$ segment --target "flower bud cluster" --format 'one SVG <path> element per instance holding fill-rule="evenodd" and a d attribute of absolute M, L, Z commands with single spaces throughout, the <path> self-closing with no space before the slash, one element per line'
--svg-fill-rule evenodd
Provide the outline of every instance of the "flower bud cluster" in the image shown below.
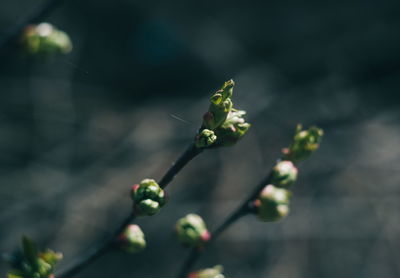
<path fill-rule="evenodd" d="M 24 236 L 22 240 L 23 246 L 22 254 L 20 258 L 13 263 L 14 268 L 7 274 L 7 278 L 24 278 L 28 277 L 39 278 L 54 278 L 53 271 L 54 273 L 54 267 L 57 262 L 62 259 L 62 253 L 57 253 L 49 249 L 43 252 L 38 252 L 35 243 L 29 239 Z"/>
<path fill-rule="evenodd" d="M 156 181 L 152 179 L 144 179 L 139 184 L 135 184 L 132 188 L 131 193 L 131 197 L 134 202 L 134 206 L 135 210 L 138 215 L 153 215 L 159 212 L 162 206 L 166 203 L 166 199 L 165 194 L 162 188 L 158 185 Z"/>
<path fill-rule="evenodd" d="M 72 49 L 72 44 L 70 39 L 68 35 L 64 32 L 56 28 L 52 25 L 48 23 L 41 23 L 37 25 L 28 25 L 25 29 L 22 34 L 21 41 L 24 48 L 27 53 L 32 54 L 42 54 L 47 55 L 60 53 L 65 54 L 69 53 Z"/>
<path fill-rule="evenodd" d="M 289 202 L 291 194 L 288 190 L 274 186 L 274 185 L 270 184 L 265 187 L 260 193 L 254 204 L 257 209 L 257 213 L 260 220 L 267 222 L 280 220 L 281 219 L 288 215 L 289 211 Z"/>
<path fill-rule="evenodd" d="M 223 272 L 223 268 L 221 265 L 217 265 L 212 268 L 209 268 L 205 269 L 190 273 L 188 276 L 188 278 L 225 278 L 225 276 L 221 273 Z"/>
<path fill-rule="evenodd" d="M 250 124 L 246 122 L 243 116 L 247 113 L 245 111 L 239 110 L 233 108 L 233 103 L 231 99 L 233 93 L 234 83 L 233 79 L 225 82 L 221 89 L 219 90 L 211 97 L 209 109 L 203 117 L 203 123 L 198 135 L 195 139 L 195 144 L 197 148 L 229 146 L 233 145 L 245 135 L 250 127 Z"/>
<path fill-rule="evenodd" d="M 217 137 L 213 131 L 208 129 L 204 129 L 196 136 L 195 141 L 195 146 L 198 148 L 203 148 L 208 147 L 215 143 L 215 142 L 217 139 Z"/>
<path fill-rule="evenodd" d="M 283 149 L 284 159 L 289 160 L 295 163 L 297 163 L 307 159 L 308 157 L 318 149 L 323 135 L 323 130 L 315 126 L 305 130 L 302 129 L 302 125 L 298 125 L 296 129 L 294 137 L 293 142 L 288 148 Z"/>
<path fill-rule="evenodd" d="M 146 243 L 145 239 L 144 234 L 139 226 L 131 224 L 127 226 L 118 238 L 118 242 L 121 248 L 122 249 L 127 252 L 132 253 L 136 253 L 141 251 L 146 248 Z"/>
<path fill-rule="evenodd" d="M 176 233 L 179 241 L 181 241 L 185 246 L 196 247 L 200 247 L 211 238 L 209 231 L 208 231 L 205 223 L 199 215 L 195 214 L 189 214 L 184 217 L 178 220 L 175 227 Z"/>
<path fill-rule="evenodd" d="M 270 180 L 270 184 L 265 187 L 260 193 L 258 197 L 254 202 L 258 217 L 263 221 L 276 221 L 281 219 L 288 215 L 289 211 L 289 204 L 291 193 L 288 189 L 295 183 L 298 175 L 298 170 L 294 163 L 301 161 L 307 158 L 318 148 L 322 138 L 323 132 L 322 130 L 316 127 L 312 127 L 307 130 L 303 130 L 300 124 L 296 130 L 293 142 L 290 147 L 284 150 L 284 160 L 280 161 L 273 167 Z"/>

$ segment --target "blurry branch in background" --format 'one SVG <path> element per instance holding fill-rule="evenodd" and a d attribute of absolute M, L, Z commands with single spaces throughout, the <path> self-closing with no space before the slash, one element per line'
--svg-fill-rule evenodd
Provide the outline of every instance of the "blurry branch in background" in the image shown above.
<path fill-rule="evenodd" d="M 26 26 L 32 23 L 35 23 L 41 21 L 62 4 L 67 0 L 51 0 L 36 8 L 31 14 L 21 21 L 8 29 L 0 39 L 0 52 L 9 44 L 14 40 L 18 38 Z"/>
<path fill-rule="evenodd" d="M 223 220 L 211 234 L 207 232 L 207 236 L 203 237 L 199 236 L 197 240 L 200 244 L 191 244 L 192 250 L 182 266 L 178 278 L 196 278 L 205 277 L 210 278 L 223 277 L 222 270 L 218 267 L 212 268 L 190 273 L 194 265 L 201 255 L 206 245 L 217 239 L 225 230 L 242 217 L 249 214 L 256 214 L 261 221 L 270 222 L 280 220 L 289 214 L 289 200 L 292 194 L 288 189 L 293 185 L 297 178 L 298 171 L 296 164 L 308 158 L 312 153 L 318 149 L 323 134 L 322 130 L 316 127 L 312 127 L 307 130 L 302 130 L 301 124 L 297 126 L 292 144 L 287 148 L 282 149 L 283 157 L 279 159 L 268 175 L 260 182 L 238 208 L 231 213 L 227 218 Z M 179 240 L 185 236 L 193 235 L 193 230 L 198 230 L 200 229 L 192 224 L 189 229 L 187 228 L 181 232 L 177 229 Z"/>

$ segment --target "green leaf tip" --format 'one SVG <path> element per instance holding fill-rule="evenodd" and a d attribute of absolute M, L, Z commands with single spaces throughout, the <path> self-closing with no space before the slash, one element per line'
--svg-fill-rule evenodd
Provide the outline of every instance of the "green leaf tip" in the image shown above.
<path fill-rule="evenodd" d="M 210 100 L 210 104 L 208 112 L 203 116 L 203 126 L 208 129 L 213 130 L 223 124 L 232 108 L 233 104 L 231 98 L 233 94 L 234 83 L 233 80 L 228 80 L 230 81 L 225 82 L 223 86 L 216 92 L 211 96 Z"/>

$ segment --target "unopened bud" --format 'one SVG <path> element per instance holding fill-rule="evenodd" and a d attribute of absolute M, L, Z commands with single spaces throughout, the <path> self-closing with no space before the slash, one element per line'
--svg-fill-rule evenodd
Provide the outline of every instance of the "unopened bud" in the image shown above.
<path fill-rule="evenodd" d="M 317 127 L 311 127 L 307 130 L 302 130 L 302 126 L 298 125 L 296 129 L 295 135 L 292 144 L 287 148 L 283 149 L 284 159 L 293 161 L 295 163 L 302 161 L 306 159 L 314 152 L 318 149 L 323 135 L 323 130 Z"/>
<path fill-rule="evenodd" d="M 64 32 L 56 28 L 52 25 L 48 23 L 42 23 L 37 25 L 28 25 L 23 32 L 21 40 L 24 47 L 26 51 L 30 54 L 50 54 L 61 53 L 65 54 L 70 52 L 72 49 L 72 44 L 70 39 L 68 35 Z"/>
<path fill-rule="evenodd" d="M 270 184 L 265 187 L 260 193 L 259 197 L 255 200 L 254 204 L 257 210 L 257 213 L 260 220 L 267 222 L 280 220 L 280 219 L 285 217 L 289 212 L 289 201 L 291 194 L 288 190 L 284 189 L 278 188 Z"/>
<path fill-rule="evenodd" d="M 291 161 L 285 160 L 286 161 L 281 161 L 276 164 L 272 171 L 272 178 L 271 183 L 276 186 L 279 187 L 287 188 L 291 186 L 296 180 L 297 178 L 298 170 Z"/>
<path fill-rule="evenodd" d="M 122 249 L 130 253 L 136 253 L 141 251 L 146 248 L 146 243 L 145 239 L 144 234 L 138 225 L 133 225 L 133 224 L 127 226 L 119 237 L 118 240 L 120 245 Z"/>
<path fill-rule="evenodd" d="M 133 185 L 131 192 L 131 196 L 134 202 L 134 206 L 138 215 L 153 215 L 157 213 L 166 202 L 165 194 L 161 187 L 152 179 L 143 179 L 140 184 Z"/>
<path fill-rule="evenodd" d="M 190 273 L 188 277 L 189 278 L 225 278 L 225 276 L 221 273 L 223 272 L 223 268 L 221 265 L 217 265 L 212 268 L 205 269 Z"/>
<path fill-rule="evenodd" d="M 24 236 L 22 240 L 23 244 L 22 252 L 20 257 L 18 257 L 18 261 L 13 262 L 14 269 L 8 272 L 7 278 L 23 278 L 27 277 L 38 278 L 54 278 L 53 271 L 54 273 L 54 267 L 57 262 L 62 259 L 62 253 L 57 253 L 49 249 L 43 252 L 38 252 L 36 245 L 33 241 Z"/>
<path fill-rule="evenodd" d="M 217 137 L 213 131 L 208 129 L 204 129 L 196 136 L 195 140 L 195 144 L 197 148 L 203 148 L 211 146 L 217 139 Z"/>
<path fill-rule="evenodd" d="M 233 104 L 231 98 L 233 93 L 234 81 L 230 80 L 225 82 L 221 89 L 216 92 L 210 99 L 210 106 L 208 112 L 204 115 L 203 120 L 203 126 L 208 129 L 213 130 L 223 124 L 227 118 L 228 115 L 232 108 Z"/>
<path fill-rule="evenodd" d="M 210 234 L 203 219 L 197 214 L 189 214 L 184 217 L 178 220 L 175 227 L 177 236 L 180 241 L 185 245 L 192 247 L 200 247 L 211 238 Z"/>
<path fill-rule="evenodd" d="M 215 131 L 217 138 L 216 146 L 231 146 L 237 143 L 247 132 L 251 125 L 245 121 L 244 116 L 246 113 L 245 111 L 241 110 L 232 109 L 227 118 L 225 122 L 219 127 Z"/>

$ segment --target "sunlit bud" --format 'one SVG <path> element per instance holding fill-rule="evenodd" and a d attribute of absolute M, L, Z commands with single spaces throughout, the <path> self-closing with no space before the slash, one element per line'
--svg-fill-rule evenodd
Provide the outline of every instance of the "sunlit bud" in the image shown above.
<path fill-rule="evenodd" d="M 192 247 L 200 247 L 211 238 L 210 234 L 207 229 L 206 224 L 200 216 L 196 214 L 189 214 L 184 217 L 178 220 L 175 227 L 177 236 L 180 241 L 185 245 Z"/>
<path fill-rule="evenodd" d="M 217 137 L 213 131 L 208 129 L 204 129 L 196 136 L 195 140 L 195 144 L 197 148 L 203 148 L 211 146 L 217 139 Z"/>
<path fill-rule="evenodd" d="M 208 112 L 203 116 L 203 126 L 208 129 L 213 130 L 221 125 L 226 119 L 233 105 L 231 98 L 233 93 L 234 81 L 230 80 L 225 82 L 221 89 L 216 92 L 210 99 L 210 104 Z"/>
<path fill-rule="evenodd" d="M 232 109 L 229 114 L 225 122 L 219 127 L 214 131 L 217 136 L 217 140 L 215 144 L 217 146 L 231 146 L 238 142 L 247 132 L 251 125 L 245 121 L 244 116 L 246 113 L 245 111 L 241 110 Z"/>
<path fill-rule="evenodd" d="M 153 215 L 157 213 L 166 202 L 165 193 L 156 182 L 152 179 L 143 179 L 140 184 L 133 185 L 131 192 L 131 196 L 134 202 L 134 205 L 137 215 Z"/>
<path fill-rule="evenodd" d="M 272 171 L 272 178 L 271 183 L 276 186 L 286 188 L 290 186 L 295 182 L 297 178 L 298 170 L 291 161 L 286 160 L 282 161 L 281 161 L 276 164 Z"/>
<path fill-rule="evenodd" d="M 52 25 L 48 23 L 42 23 L 37 25 L 28 25 L 23 32 L 22 35 L 21 41 L 26 52 L 30 54 L 52 54 L 61 53 L 65 54 L 70 52 L 72 49 L 72 44 L 70 39 L 68 35 L 64 32 L 59 30 Z"/>
<path fill-rule="evenodd" d="M 225 276 L 221 273 L 223 272 L 223 268 L 221 265 L 217 265 L 212 268 L 205 269 L 190 273 L 188 276 L 188 278 L 225 278 Z"/>
<path fill-rule="evenodd" d="M 146 243 L 145 239 L 144 234 L 138 225 L 133 225 L 133 224 L 127 226 L 118 238 L 118 241 L 122 249 L 130 253 L 135 253 L 141 251 L 146 248 Z"/>
<path fill-rule="evenodd" d="M 307 130 L 302 130 L 302 125 L 298 125 L 296 129 L 295 135 L 292 144 L 287 148 L 283 149 L 284 159 L 293 161 L 295 163 L 302 161 L 306 159 L 314 152 L 318 149 L 323 135 L 323 130 L 317 127 L 311 127 Z"/>
<path fill-rule="evenodd" d="M 284 189 L 278 188 L 272 185 L 267 185 L 260 193 L 259 197 L 255 200 L 254 205 L 256 208 L 257 214 L 260 220 L 268 222 L 271 221 L 275 221 L 279 220 L 284 217 L 289 213 L 289 201 L 291 194 L 288 190 Z"/>

